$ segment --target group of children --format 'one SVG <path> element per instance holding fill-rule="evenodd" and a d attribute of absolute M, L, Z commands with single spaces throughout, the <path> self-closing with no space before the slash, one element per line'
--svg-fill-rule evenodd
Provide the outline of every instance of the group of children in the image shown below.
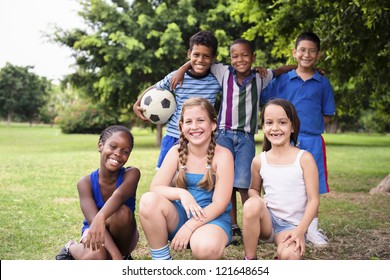
<path fill-rule="evenodd" d="M 173 91 L 178 108 L 166 125 L 166 134 L 163 139 L 157 166 L 157 171 L 150 186 L 150 191 L 143 194 L 139 203 L 139 219 L 150 247 L 152 259 L 171 259 L 170 250 L 185 250 L 190 248 L 195 259 L 221 259 L 226 246 L 240 238 L 241 230 L 237 223 L 236 189 L 240 194 L 243 207 L 242 236 L 246 259 L 255 259 L 259 239 L 277 244 L 277 259 L 299 259 L 303 257 L 306 241 L 319 245 L 327 245 L 327 238 L 318 227 L 319 194 L 328 192 L 325 149 L 323 138 L 324 123 L 330 120 L 335 111 L 333 92 L 328 80 L 317 72 L 314 65 L 320 55 L 320 41 L 314 33 L 304 32 L 298 38 L 293 53 L 297 66 L 285 66 L 272 71 L 258 68 L 254 71 L 255 52 L 249 41 L 240 38 L 233 42 L 230 49 L 231 66 L 215 63 L 218 41 L 210 31 L 201 31 L 191 37 L 188 52 L 189 62 L 160 81 L 154 87 Z M 138 233 L 134 215 L 135 195 L 141 172 L 135 167 L 124 168 L 132 150 L 134 139 L 126 127 L 114 126 L 106 129 L 99 139 L 98 148 L 101 155 L 100 169 L 78 181 L 80 203 L 85 219 L 80 242 L 69 241 L 55 258 L 60 259 L 128 259 L 138 240 Z M 256 157 L 254 136 L 257 132 L 259 107 L 262 103 L 261 126 L 264 133 L 263 152 Z M 140 106 L 141 95 L 132 108 L 140 119 L 147 121 Z M 222 91 L 222 99 L 218 116 L 214 108 L 217 96 Z"/>

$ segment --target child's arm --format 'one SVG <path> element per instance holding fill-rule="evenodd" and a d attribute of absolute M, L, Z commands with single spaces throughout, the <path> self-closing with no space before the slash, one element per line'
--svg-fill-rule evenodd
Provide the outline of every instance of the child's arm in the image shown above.
<path fill-rule="evenodd" d="M 171 78 L 170 81 L 170 89 L 171 91 L 175 90 L 178 84 L 181 86 L 182 86 L 184 78 L 185 72 L 191 69 L 191 65 L 190 61 L 188 61 L 179 68 Z"/>
<path fill-rule="evenodd" d="M 127 169 L 122 183 L 112 194 L 101 209 L 97 213 L 90 224 L 90 228 L 84 244 L 86 244 L 88 248 L 92 246 L 92 249 L 97 248 L 104 244 L 106 248 L 109 252 L 113 258 L 121 259 L 122 257 L 116 246 L 114 242 L 106 243 L 105 237 L 110 239 L 110 233 L 107 231 L 105 223 L 107 219 L 113 215 L 130 197 L 135 197 L 138 184 L 140 177 L 140 172 L 138 168 L 134 168 Z"/>
<path fill-rule="evenodd" d="M 251 170 L 251 180 L 250 187 L 248 191 L 248 193 L 249 197 L 258 196 L 260 196 L 261 189 L 262 179 L 260 175 L 260 170 L 261 164 L 260 159 L 260 155 L 256 155 L 252 161 Z"/>
<path fill-rule="evenodd" d="M 144 94 L 150 90 L 154 88 L 155 88 L 155 86 L 151 86 L 145 90 L 139 97 L 133 106 L 133 110 L 137 117 L 142 120 L 146 122 L 150 122 L 143 114 L 144 109 L 140 106 L 141 100 Z"/>
<path fill-rule="evenodd" d="M 274 77 L 277 77 L 285 73 L 297 68 L 297 66 L 295 65 L 284 65 L 286 66 L 282 66 L 272 70 L 273 72 Z"/>

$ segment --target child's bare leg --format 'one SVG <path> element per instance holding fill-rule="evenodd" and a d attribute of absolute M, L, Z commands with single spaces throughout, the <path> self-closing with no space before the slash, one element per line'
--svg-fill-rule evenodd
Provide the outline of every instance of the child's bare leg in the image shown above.
<path fill-rule="evenodd" d="M 190 242 L 191 246 L 192 254 L 195 259 L 202 260 L 217 260 L 223 257 L 224 250 L 228 242 L 228 237 L 224 230 L 220 227 L 216 225 L 212 224 L 205 224 L 194 231 L 191 237 Z"/>
<path fill-rule="evenodd" d="M 107 227 L 117 247 L 121 254 L 121 257 L 129 255 L 135 246 L 133 244 L 137 242 L 137 240 L 132 240 L 138 238 L 135 218 L 133 213 L 129 207 L 122 205 L 119 210 L 110 217 L 107 221 Z"/>
<path fill-rule="evenodd" d="M 149 244 L 152 249 L 156 249 L 161 248 L 167 245 L 168 241 L 168 233 L 174 230 L 177 226 L 179 217 L 176 209 L 174 205 L 167 199 L 161 195 L 151 192 L 149 192 L 142 195 L 139 205 L 139 215 L 141 224 Z"/>
<path fill-rule="evenodd" d="M 257 250 L 258 240 L 261 236 L 267 238 L 271 235 L 272 231 L 272 224 L 271 219 L 265 204 L 264 200 L 259 197 L 253 197 L 248 199 L 245 203 L 243 207 L 243 236 L 245 256 L 251 258 L 256 258 L 257 254 Z"/>
<path fill-rule="evenodd" d="M 282 243 L 283 236 L 286 231 L 283 231 L 275 235 L 275 243 L 277 246 L 277 255 L 279 260 L 299 260 L 301 259 L 300 252 L 299 250 L 295 251 L 294 252 L 296 243 L 294 242 L 287 247 L 285 243 Z"/>

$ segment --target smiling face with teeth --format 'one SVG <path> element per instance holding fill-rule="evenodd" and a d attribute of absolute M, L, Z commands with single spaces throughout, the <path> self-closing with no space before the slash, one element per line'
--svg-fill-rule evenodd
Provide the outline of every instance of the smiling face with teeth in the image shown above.
<path fill-rule="evenodd" d="M 276 105 L 272 104 L 267 106 L 264 112 L 264 117 L 263 132 L 264 134 L 273 146 L 277 146 L 290 145 L 291 138 L 290 137 L 294 130 L 292 124 L 285 111 L 283 107 Z"/>
<path fill-rule="evenodd" d="M 114 133 L 108 138 L 107 138 L 105 142 L 100 141 L 98 145 L 98 149 L 101 154 L 101 166 L 105 167 L 109 170 L 119 170 L 127 161 L 130 155 L 132 148 L 132 139 L 125 132 L 119 131 Z"/>
<path fill-rule="evenodd" d="M 193 145 L 201 146 L 202 144 L 209 143 L 211 138 L 212 131 L 213 131 L 217 128 L 216 120 L 211 120 L 206 110 L 199 106 L 192 106 L 194 107 L 189 107 L 185 109 L 182 114 L 182 121 L 180 124 L 182 132 L 185 138 Z"/>
<path fill-rule="evenodd" d="M 208 73 L 212 63 L 214 61 L 215 57 L 214 57 L 212 48 L 208 47 L 204 45 L 194 45 L 191 50 L 188 50 L 188 57 L 190 60 L 191 66 L 190 73 L 196 76 L 203 76 L 207 74 Z"/>

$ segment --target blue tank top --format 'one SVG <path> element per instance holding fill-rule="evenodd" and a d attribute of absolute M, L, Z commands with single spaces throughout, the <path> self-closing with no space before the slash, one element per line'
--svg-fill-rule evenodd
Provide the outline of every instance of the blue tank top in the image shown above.
<path fill-rule="evenodd" d="M 105 203 L 102 196 L 98 179 L 98 173 L 99 169 L 97 169 L 97 170 L 91 173 L 90 178 L 92 186 L 92 190 L 95 203 L 99 211 L 102 207 L 103 207 Z M 122 167 L 119 174 L 116 184 L 116 188 L 117 188 L 122 184 L 125 171 L 125 167 Z M 129 207 L 134 213 L 135 209 L 135 199 L 136 198 L 132 197 L 125 202 L 125 205 Z M 87 228 L 91 227 L 90 226 L 86 220 L 84 218 L 82 232 Z"/>

